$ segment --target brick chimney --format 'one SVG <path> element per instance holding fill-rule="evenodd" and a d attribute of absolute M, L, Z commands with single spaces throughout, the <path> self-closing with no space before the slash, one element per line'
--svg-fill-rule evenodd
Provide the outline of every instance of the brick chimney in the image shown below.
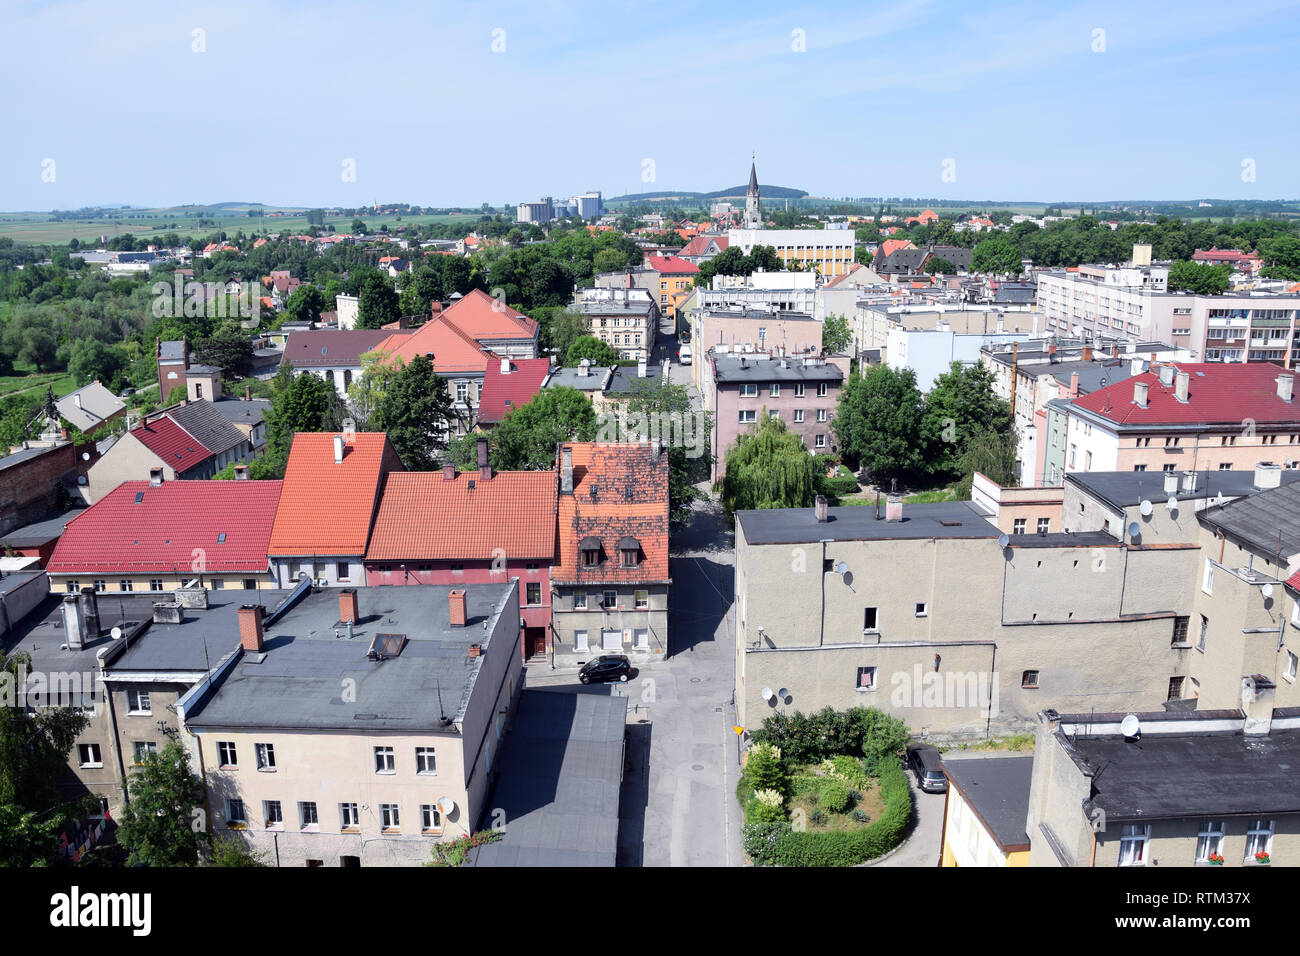
<path fill-rule="evenodd" d="M 903 504 L 901 496 L 892 494 L 887 497 L 886 508 L 886 521 L 903 521 Z"/>
<path fill-rule="evenodd" d="M 1079 394 L 1079 377 L 1077 372 L 1071 373 L 1070 386 L 1070 398 L 1077 398 Z"/>
<path fill-rule="evenodd" d="M 345 588 L 339 592 L 339 621 L 345 623 L 350 622 L 355 624 L 359 622 L 359 607 L 358 594 L 356 588 Z"/>
<path fill-rule="evenodd" d="M 466 611 L 466 593 L 464 589 L 452 589 L 449 593 L 449 604 L 450 624 L 454 627 L 465 627 L 467 622 Z"/>
<path fill-rule="evenodd" d="M 572 494 L 574 486 L 573 477 L 573 472 L 572 449 L 565 447 L 561 449 L 560 492 L 564 494 Z"/>
<path fill-rule="evenodd" d="M 256 653 L 262 652 L 264 648 L 264 637 L 262 615 L 262 607 L 258 605 L 242 605 L 238 612 L 238 619 L 241 645 L 245 651 Z"/>
<path fill-rule="evenodd" d="M 476 440 L 477 458 L 477 462 L 480 480 L 485 481 L 491 480 L 493 472 L 488 460 L 488 440 L 485 438 L 480 438 Z"/>
<path fill-rule="evenodd" d="M 455 480 L 457 472 L 455 464 L 449 461 L 444 463 L 442 467 L 443 480 Z"/>
<path fill-rule="evenodd" d="M 816 520 L 820 523 L 825 523 L 828 519 L 828 499 L 823 495 L 817 495 L 815 499 L 815 514 Z"/>
<path fill-rule="evenodd" d="M 251 401 L 251 386 L 246 385 L 245 392 L 245 401 Z"/>

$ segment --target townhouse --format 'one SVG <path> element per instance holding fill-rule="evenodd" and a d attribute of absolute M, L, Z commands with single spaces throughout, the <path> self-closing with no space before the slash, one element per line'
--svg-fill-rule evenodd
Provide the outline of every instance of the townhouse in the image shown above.
<path fill-rule="evenodd" d="M 499 584 L 323 589 L 305 586 L 268 614 L 259 604 L 238 608 L 239 650 L 211 678 L 191 689 L 176 705 L 183 722 L 197 740 L 213 833 L 238 839 L 287 866 L 417 866 L 430 861 L 433 842 L 467 835 L 479 828 L 522 683 L 517 641 L 519 608 L 517 581 Z"/>
<path fill-rule="evenodd" d="M 565 443 L 560 446 L 558 468 L 558 556 L 552 572 L 552 661 L 559 666 L 582 663 L 601 653 L 623 653 L 635 661 L 651 660 L 668 652 L 668 598 L 671 582 L 668 565 L 668 456 L 665 449 L 646 443 Z"/>
<path fill-rule="evenodd" d="M 941 864 L 945 867 L 1023 867 L 1029 865 L 1031 841 L 1025 830 L 1034 762 L 1034 756 L 1006 756 L 984 759 L 953 759 L 944 761 L 943 769 L 948 785 L 943 818 Z"/>
<path fill-rule="evenodd" d="M 331 383 L 342 399 L 347 399 L 349 386 L 363 373 L 362 356 L 383 347 L 391 350 L 401 338 L 413 334 L 408 330 L 360 329 L 342 327 L 338 329 L 307 329 L 291 331 L 284 346 L 282 363 L 291 366 L 294 375 L 313 374 Z"/>
<path fill-rule="evenodd" d="M 660 309 L 654 296 L 646 290 L 637 288 L 583 290 L 576 310 L 588 320 L 590 333 L 617 351 L 620 359 L 648 360 L 652 353 L 659 327 Z"/>
<path fill-rule="evenodd" d="M 678 256 L 649 256 L 646 261 L 647 266 L 656 273 L 658 279 L 656 291 L 660 313 L 676 322 L 677 310 L 680 304 L 689 294 L 699 270 L 698 266 Z"/>

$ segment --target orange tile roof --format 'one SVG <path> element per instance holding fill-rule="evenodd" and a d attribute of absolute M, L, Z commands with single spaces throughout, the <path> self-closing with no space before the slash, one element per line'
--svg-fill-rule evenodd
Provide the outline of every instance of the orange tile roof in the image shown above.
<path fill-rule="evenodd" d="M 445 560 L 450 559 L 491 560 L 496 549 L 503 549 L 508 558 L 539 558 L 551 562 L 555 552 L 556 476 L 554 471 L 500 472 L 484 482 L 476 472 L 460 474 L 453 480 L 445 480 L 441 472 L 402 472 L 390 474 L 385 483 L 365 560 L 369 561 Z"/>
<path fill-rule="evenodd" d="M 337 433 L 300 433 L 295 434 L 287 464 L 267 554 L 274 556 L 345 556 L 364 555 L 384 473 L 405 470 L 385 433 L 356 433 L 340 464 L 334 461 L 333 439 Z"/>
<path fill-rule="evenodd" d="M 574 493 L 558 495 L 559 560 L 552 573 L 552 581 L 578 583 L 667 581 L 669 513 L 667 453 L 659 453 L 648 443 L 569 443 L 562 447 L 573 450 Z M 619 541 L 627 535 L 640 541 L 641 558 L 636 568 L 620 568 Z M 594 568 L 582 567 L 578 544 L 588 536 L 601 540 L 601 562 Z M 590 496 L 595 487 L 595 500 Z"/>
<path fill-rule="evenodd" d="M 453 322 L 460 330 L 475 339 L 532 338 L 537 330 L 537 323 L 522 313 L 506 305 L 479 289 L 474 289 L 439 314 L 446 320 Z"/>
<path fill-rule="evenodd" d="M 916 248 L 909 240 L 902 240 L 890 239 L 881 243 L 879 251 L 882 256 L 887 258 L 899 249 Z"/>
<path fill-rule="evenodd" d="M 397 332 L 377 344 L 371 351 L 389 351 L 388 361 L 392 362 L 399 358 L 409 364 L 415 357 L 432 353 L 435 371 L 439 374 L 462 372 L 485 372 L 487 365 L 493 358 L 492 354 L 454 324 L 446 321 L 445 313 L 412 332 Z"/>

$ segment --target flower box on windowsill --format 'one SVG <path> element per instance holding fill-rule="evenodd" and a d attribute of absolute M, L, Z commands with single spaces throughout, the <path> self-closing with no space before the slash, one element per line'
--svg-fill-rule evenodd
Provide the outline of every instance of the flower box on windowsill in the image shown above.
<path fill-rule="evenodd" d="M 1270 854 L 1264 852 L 1254 854 L 1254 860 L 1257 865 L 1270 865 Z"/>

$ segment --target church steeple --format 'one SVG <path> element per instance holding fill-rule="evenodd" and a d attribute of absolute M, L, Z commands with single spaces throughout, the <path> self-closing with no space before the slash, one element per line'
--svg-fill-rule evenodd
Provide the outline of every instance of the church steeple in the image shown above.
<path fill-rule="evenodd" d="M 755 157 L 751 155 L 751 170 L 746 195 L 746 206 L 744 218 L 744 227 L 750 229 L 757 229 L 762 227 L 762 219 L 760 193 L 756 172 Z"/>

